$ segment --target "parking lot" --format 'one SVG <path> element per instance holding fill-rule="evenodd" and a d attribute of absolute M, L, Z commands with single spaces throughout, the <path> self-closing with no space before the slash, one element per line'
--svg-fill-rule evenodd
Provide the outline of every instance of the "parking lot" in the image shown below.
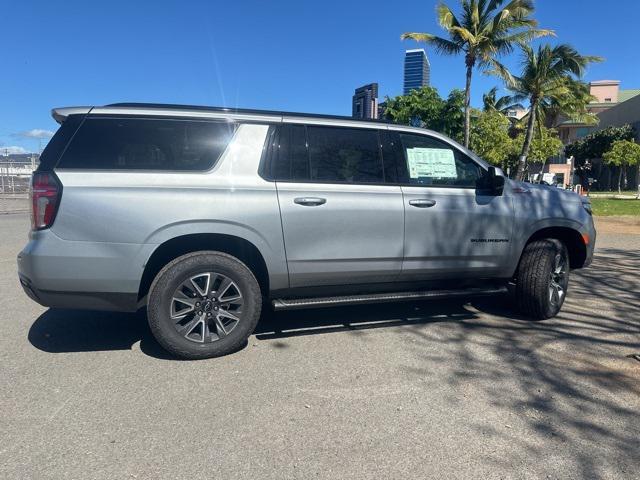
<path fill-rule="evenodd" d="M 169 359 L 151 337 L 143 315 L 48 310 L 27 299 L 17 281 L 15 256 L 27 240 L 27 215 L 0 215 L 0 319 L 2 323 L 0 377 L 0 479 L 254 478 L 640 478 L 640 362 L 631 356 L 640 353 L 640 237 L 633 228 L 618 230 L 610 224 L 602 225 L 593 267 L 573 275 L 567 302 L 559 318 L 532 324 L 507 309 L 504 298 L 379 305 L 268 314 L 243 350 L 223 358 L 194 362 Z"/>

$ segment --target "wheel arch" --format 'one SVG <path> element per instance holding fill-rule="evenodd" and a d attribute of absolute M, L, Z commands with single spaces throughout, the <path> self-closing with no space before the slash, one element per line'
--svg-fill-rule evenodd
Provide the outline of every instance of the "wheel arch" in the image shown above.
<path fill-rule="evenodd" d="M 587 257 L 587 247 L 584 241 L 582 233 L 576 229 L 569 226 L 549 226 L 539 229 L 532 233 L 527 240 L 524 245 L 525 246 L 534 241 L 547 238 L 551 238 L 561 241 L 567 248 L 569 256 L 570 266 L 572 269 L 584 267 Z"/>
<path fill-rule="evenodd" d="M 256 278 L 264 295 L 268 295 L 269 289 L 269 271 L 263 255 L 253 243 L 243 238 L 228 234 L 212 233 L 193 233 L 173 237 L 158 245 L 152 253 L 145 264 L 138 292 L 138 301 L 142 300 L 147 295 L 152 282 L 160 270 L 169 262 L 183 255 L 194 252 L 208 250 L 219 251 L 234 256 L 247 265 Z"/>

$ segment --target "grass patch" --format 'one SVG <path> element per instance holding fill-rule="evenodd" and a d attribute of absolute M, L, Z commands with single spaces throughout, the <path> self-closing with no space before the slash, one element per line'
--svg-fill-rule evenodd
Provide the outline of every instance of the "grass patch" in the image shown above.
<path fill-rule="evenodd" d="M 625 215 L 636 216 L 640 216 L 640 200 L 632 198 L 600 198 L 590 197 L 591 202 L 594 215 L 603 216 L 620 216 Z"/>

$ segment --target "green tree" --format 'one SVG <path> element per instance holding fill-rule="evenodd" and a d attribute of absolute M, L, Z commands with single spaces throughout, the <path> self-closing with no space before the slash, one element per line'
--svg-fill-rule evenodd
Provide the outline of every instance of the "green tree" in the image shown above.
<path fill-rule="evenodd" d="M 563 145 L 557 134 L 557 130 L 547 128 L 542 125 L 538 125 L 537 132 L 531 142 L 529 152 L 529 159 L 535 162 L 542 163 L 542 171 L 548 158 L 560 154 Z M 519 157 L 521 146 L 525 140 L 526 132 L 520 132 L 513 141 L 510 156 L 510 164 L 519 167 Z"/>
<path fill-rule="evenodd" d="M 495 110 L 491 110 L 483 112 L 473 112 L 470 136 L 470 148 L 479 156 L 491 164 L 499 166 L 506 170 L 511 153 L 513 150 L 513 141 L 509 136 L 510 121 L 502 114 Z"/>
<path fill-rule="evenodd" d="M 531 145 L 529 156 L 533 161 L 544 162 L 551 157 L 559 154 L 562 150 L 563 145 L 561 140 L 559 138 L 555 129 L 550 129 L 545 127 L 541 127 L 538 133 L 534 138 Z M 516 145 L 519 146 L 521 138 L 516 140 Z"/>
<path fill-rule="evenodd" d="M 397 123 L 427 128 L 443 133 L 459 141 L 461 140 L 463 129 L 463 118 L 464 95 L 461 90 L 452 90 L 446 100 L 442 99 L 434 87 L 423 87 L 419 89 L 413 90 L 407 95 L 391 98 L 385 97 L 383 117 Z"/>
<path fill-rule="evenodd" d="M 617 140 L 612 143 L 611 149 L 603 154 L 603 159 L 607 164 L 619 167 L 618 186 L 619 193 L 621 193 L 622 188 L 621 188 L 623 172 L 629 166 L 636 165 L 640 165 L 640 145 L 628 140 Z M 639 188 L 639 197 L 640 195 L 640 186 Z"/>
<path fill-rule="evenodd" d="M 588 160 L 601 159 L 605 152 L 609 151 L 616 140 L 633 140 L 635 133 L 635 129 L 629 124 L 621 126 L 611 126 L 594 132 L 570 144 L 565 147 L 565 155 L 574 157 L 574 163 L 577 173 L 584 178 L 592 176 L 598 176 L 599 180 L 598 185 L 602 188 L 606 188 L 605 183 L 601 183 L 602 179 L 602 174 L 596 175 L 592 171 L 594 164 Z M 609 174 L 607 177 L 607 181 L 611 180 L 612 166 L 605 163 L 603 166 Z"/>
<path fill-rule="evenodd" d="M 588 159 L 594 159 L 603 158 L 604 153 L 610 150 L 614 142 L 620 140 L 632 140 L 635 135 L 635 131 L 631 125 L 627 124 L 622 126 L 611 126 L 592 133 L 566 146 L 565 149 L 566 154 L 575 158 L 578 165 L 584 164 Z"/>
<path fill-rule="evenodd" d="M 496 111 L 506 115 L 508 111 L 517 108 L 523 108 L 522 104 L 513 101 L 512 97 L 508 95 L 497 98 L 497 87 L 493 87 L 489 92 L 483 94 L 483 109 L 485 112 Z"/>
<path fill-rule="evenodd" d="M 556 126 L 559 122 L 562 116 L 576 123 L 581 123 L 587 125 L 596 125 L 599 120 L 596 114 L 589 112 L 587 108 L 590 102 L 595 101 L 597 98 L 590 94 L 590 87 L 587 83 L 567 77 L 563 79 L 568 93 L 559 97 L 553 97 L 541 102 L 542 115 L 538 117 L 550 128 Z"/>
<path fill-rule="evenodd" d="M 601 61 L 600 57 L 580 55 L 573 47 L 565 44 L 554 46 L 542 45 L 536 50 L 526 44 L 521 46 L 523 54 L 521 76 L 512 75 L 500 62 L 494 62 L 495 68 L 490 72 L 502 77 L 508 88 L 514 93 L 513 98 L 517 101 L 529 100 L 530 108 L 528 115 L 526 130 L 519 159 L 516 178 L 520 180 L 524 180 L 527 163 L 527 158 L 530 152 L 536 125 L 542 126 L 545 114 L 545 108 L 551 104 L 562 105 L 564 96 L 571 94 L 572 83 L 582 76 L 587 65 L 592 62 Z"/>
<path fill-rule="evenodd" d="M 436 129 L 440 124 L 441 120 L 441 116 L 445 103 L 434 87 L 428 86 L 413 90 L 407 95 L 398 96 L 393 98 L 386 97 L 383 115 L 386 118 L 397 123 Z"/>
<path fill-rule="evenodd" d="M 464 127 L 464 115 L 465 95 L 463 91 L 459 89 L 453 89 L 450 93 L 445 102 L 441 113 L 439 126 L 435 129 L 441 132 L 459 142 L 463 141 Z"/>
<path fill-rule="evenodd" d="M 465 99 L 464 144 L 469 147 L 470 125 L 470 95 L 473 70 L 477 67 L 484 68 L 493 63 L 497 56 L 511 52 L 516 44 L 528 42 L 537 37 L 552 34 L 551 30 L 537 29 L 537 22 L 530 17 L 534 10 L 533 0 L 511 0 L 504 6 L 505 0 L 461 0 L 461 14 L 457 16 L 446 4 L 440 3 L 437 8 L 437 14 L 440 25 L 449 34 L 447 39 L 428 33 L 404 33 L 400 38 L 424 42 L 434 47 L 438 52 L 451 55 L 464 54 L 466 70 Z"/>

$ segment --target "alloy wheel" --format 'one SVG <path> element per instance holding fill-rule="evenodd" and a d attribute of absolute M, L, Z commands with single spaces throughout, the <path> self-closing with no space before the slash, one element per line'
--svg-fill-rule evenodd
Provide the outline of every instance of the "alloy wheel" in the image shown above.
<path fill-rule="evenodd" d="M 244 303 L 244 297 L 239 287 L 232 279 L 220 273 L 212 272 L 205 272 L 189 277 L 178 286 L 174 292 L 170 304 L 170 318 L 177 332 L 188 340 L 199 343 L 209 343 L 217 341 L 229 335 L 241 321 Z"/>
<path fill-rule="evenodd" d="M 549 299 L 552 306 L 558 308 L 563 302 L 568 284 L 568 271 L 566 257 L 558 252 L 554 259 L 552 270 L 550 274 L 549 291 Z"/>

